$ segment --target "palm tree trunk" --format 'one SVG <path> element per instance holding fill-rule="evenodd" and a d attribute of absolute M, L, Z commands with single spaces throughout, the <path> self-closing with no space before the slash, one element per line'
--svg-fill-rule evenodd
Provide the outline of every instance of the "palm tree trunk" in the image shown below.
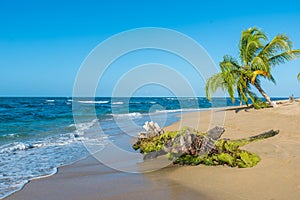
<path fill-rule="evenodd" d="M 267 101 L 272 107 L 277 107 L 276 102 L 271 101 L 270 97 L 266 94 L 266 93 L 260 86 L 257 82 L 254 82 L 253 84 L 261 94 Z"/>

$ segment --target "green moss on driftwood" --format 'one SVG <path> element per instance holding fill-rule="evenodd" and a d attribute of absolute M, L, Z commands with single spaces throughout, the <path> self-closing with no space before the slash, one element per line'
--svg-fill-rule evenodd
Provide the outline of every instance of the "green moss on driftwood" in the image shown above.
<path fill-rule="evenodd" d="M 141 139 L 138 141 L 133 145 L 133 149 L 138 150 L 139 148 L 140 152 L 141 153 L 146 154 L 150 152 L 157 151 L 161 150 L 164 146 L 167 141 L 175 137 L 178 133 L 177 131 L 170 131 L 172 132 L 168 132 L 164 133 L 159 136 L 157 136 L 149 138 L 145 138 Z"/>
<path fill-rule="evenodd" d="M 136 150 L 140 149 L 140 153 L 146 154 L 150 152 L 157 151 L 161 150 L 168 141 L 174 138 L 179 134 L 183 134 L 186 130 L 191 130 L 187 128 L 184 128 L 178 131 L 169 131 L 164 133 L 159 136 L 155 136 L 150 138 L 145 138 L 141 139 L 135 143 L 132 147 Z M 192 130 L 190 131 L 194 134 L 202 134 L 202 133 L 195 131 L 196 130 Z"/>
<path fill-rule="evenodd" d="M 238 167 L 242 168 L 251 167 L 255 166 L 260 160 L 260 158 L 257 154 L 240 149 L 240 147 L 250 143 L 271 137 L 276 135 L 280 132 L 272 130 L 252 137 L 237 140 L 221 139 L 214 142 L 214 149 L 208 153 L 203 155 L 196 155 L 186 154 L 179 155 L 175 153 L 168 153 L 168 158 L 173 161 L 174 164 L 187 165 L 197 165 L 202 164 L 210 166 L 219 165 L 225 165 L 233 167 Z M 166 132 L 158 136 L 150 138 L 146 138 L 138 140 L 133 146 L 134 150 L 138 150 L 145 155 L 151 152 L 156 152 L 163 151 L 166 144 L 173 139 L 179 135 L 183 135 L 187 131 L 192 134 L 205 137 L 205 134 L 191 129 L 185 128 L 179 131 Z"/>
<path fill-rule="evenodd" d="M 233 141 L 221 139 L 215 143 L 218 150 L 208 154 L 201 156 L 182 155 L 178 158 L 172 158 L 172 155 L 169 155 L 169 158 L 173 159 L 174 163 L 184 165 L 195 165 L 202 164 L 210 166 L 219 165 L 227 165 L 233 167 L 238 167 L 242 168 L 251 167 L 255 166 L 260 160 L 259 156 L 257 154 L 249 152 L 248 151 L 239 149 L 239 147 L 249 143 L 250 142 L 246 142 L 238 140 Z"/>

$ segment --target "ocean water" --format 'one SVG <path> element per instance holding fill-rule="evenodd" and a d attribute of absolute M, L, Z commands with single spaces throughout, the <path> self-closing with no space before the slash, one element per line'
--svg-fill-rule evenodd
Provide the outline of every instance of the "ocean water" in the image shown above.
<path fill-rule="evenodd" d="M 178 120 L 178 114 L 184 112 L 188 112 L 215 107 L 221 107 L 234 105 L 226 98 L 214 99 L 213 105 L 204 98 L 180 98 L 170 97 L 148 98 L 79 98 L 75 99 L 67 98 L 44 98 L 39 97 L 33 98 L 22 98 L 4 97 L 0 99 L 0 199 L 22 188 L 29 180 L 54 174 L 59 166 L 66 165 L 88 156 L 89 152 L 85 147 L 84 143 L 88 143 L 96 146 L 100 149 L 104 147 L 108 140 L 115 142 L 117 145 L 129 151 L 133 151 L 128 142 L 128 137 L 121 136 L 129 132 L 133 136 L 142 130 L 142 125 L 147 121 L 153 120 L 159 123 L 160 126 L 166 126 Z M 104 134 L 96 137 L 89 133 L 99 128 L 99 123 Z M 74 122 L 73 113 L 80 122 L 76 121 L 76 127 Z M 134 127 L 129 121 L 136 125 Z M 236 106 L 240 102 L 236 101 Z M 93 115 L 94 110 L 96 115 Z"/>

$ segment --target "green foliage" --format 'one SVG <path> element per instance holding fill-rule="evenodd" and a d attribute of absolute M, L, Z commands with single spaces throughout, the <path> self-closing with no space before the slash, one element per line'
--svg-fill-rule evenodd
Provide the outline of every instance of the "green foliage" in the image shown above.
<path fill-rule="evenodd" d="M 268 104 L 260 99 L 256 99 L 253 103 L 254 108 L 257 109 L 267 108 L 270 107 Z"/>
<path fill-rule="evenodd" d="M 300 81 L 300 72 L 297 77 L 298 81 Z"/>
<path fill-rule="evenodd" d="M 174 164 L 187 165 L 198 165 L 202 163 L 203 161 L 203 159 L 198 156 L 187 155 L 183 155 L 185 156 L 182 156 L 174 160 Z M 208 162 L 210 161 L 207 161 L 207 165 L 209 164 Z"/>
<path fill-rule="evenodd" d="M 221 139 L 217 141 L 216 142 L 215 144 L 219 151 L 220 152 L 233 152 L 237 151 L 239 147 L 243 146 L 249 143 L 249 141 L 245 140 L 231 140 Z"/>
<path fill-rule="evenodd" d="M 245 151 L 241 151 L 241 152 L 233 154 L 227 153 L 223 153 L 214 155 L 196 156 L 188 155 L 184 155 L 178 158 L 174 161 L 174 164 L 187 165 L 196 165 L 203 164 L 207 166 L 226 165 L 232 167 L 247 168 L 255 166 L 260 160 L 259 156 L 253 153 Z"/>
<path fill-rule="evenodd" d="M 169 158 L 174 161 L 175 164 L 186 165 L 196 165 L 203 164 L 208 166 L 225 165 L 232 167 L 246 168 L 255 166 L 260 160 L 259 156 L 253 153 L 243 150 L 239 149 L 240 146 L 244 146 L 250 142 L 249 140 L 236 140 L 234 141 L 221 139 L 223 140 L 217 140 L 216 145 L 219 152 L 215 152 L 207 155 L 199 156 L 183 155 L 178 158 L 169 154 Z"/>
<path fill-rule="evenodd" d="M 260 159 L 256 154 L 244 151 L 243 150 L 240 154 L 240 159 L 237 163 L 239 167 L 243 168 L 248 167 L 252 167 L 256 165 L 260 160 Z"/>
<path fill-rule="evenodd" d="M 134 150 L 136 150 L 140 149 L 140 153 L 144 153 L 144 154 L 155 151 L 159 151 L 160 150 L 164 147 L 165 143 L 171 139 L 175 138 L 178 134 L 185 134 L 188 129 L 191 134 L 197 134 L 195 135 L 202 134 L 202 135 L 204 134 L 195 130 L 190 129 L 190 128 L 185 127 L 178 131 L 168 131 L 164 133 L 159 136 L 157 136 L 149 138 L 142 139 L 136 143 L 132 146 Z"/>
<path fill-rule="evenodd" d="M 227 153 L 222 153 L 217 155 L 217 159 L 220 164 L 228 164 L 230 166 L 234 166 L 234 163 L 236 159 L 231 155 Z"/>
<path fill-rule="evenodd" d="M 150 138 L 140 139 L 142 140 L 136 143 L 132 146 L 134 150 L 136 150 L 140 149 L 140 153 L 144 153 L 145 154 L 150 152 L 157 151 L 161 150 L 164 146 L 165 143 L 169 140 L 175 137 L 179 132 L 177 131 L 170 131 L 164 133 L 159 136 L 154 137 Z"/>
<path fill-rule="evenodd" d="M 300 54 L 300 50 L 293 50 L 292 42 L 290 40 L 286 35 L 280 34 L 276 36 L 269 42 L 266 34 L 259 29 L 254 27 L 243 31 L 239 43 L 240 56 L 240 61 L 231 56 L 226 55 L 220 63 L 221 72 L 214 75 L 206 81 L 206 95 L 209 100 L 211 100 L 211 94 L 215 93 L 218 88 L 228 92 L 228 93 L 233 103 L 234 101 L 234 93 L 237 92 L 240 100 L 247 104 L 248 100 L 251 100 L 255 108 L 263 108 L 267 106 L 261 103 L 263 102 L 258 102 L 258 98 L 256 96 L 251 90 L 251 85 L 254 85 L 271 104 L 267 97 L 262 90 L 260 84 L 260 78 L 265 78 L 275 83 L 275 79 L 272 75 L 271 67 L 282 64 L 297 58 Z M 297 78 L 300 82 L 300 73 Z"/>

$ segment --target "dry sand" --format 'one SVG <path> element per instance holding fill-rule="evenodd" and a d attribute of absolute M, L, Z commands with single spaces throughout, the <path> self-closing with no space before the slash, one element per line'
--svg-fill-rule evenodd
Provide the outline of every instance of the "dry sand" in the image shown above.
<path fill-rule="evenodd" d="M 81 199 L 93 200 L 100 199 L 214 199 L 261 199 L 265 200 L 278 199 L 300 199 L 300 106 L 296 103 L 284 103 L 277 108 L 258 110 L 251 109 L 245 110 L 227 110 L 224 125 L 226 131 L 223 136 L 227 138 L 240 138 L 258 134 L 273 129 L 279 129 L 280 133 L 275 137 L 247 145 L 245 149 L 257 153 L 262 159 L 258 165 L 252 168 L 243 169 L 224 166 L 210 167 L 201 165 L 197 166 L 169 167 L 152 173 L 142 174 L 131 174 L 114 171 L 100 164 L 93 158 L 82 160 L 72 165 L 60 168 L 59 173 L 51 177 L 32 181 L 24 187 L 24 189 L 12 195 L 6 199 L 20 199 L 24 200 L 31 199 L 68 199 L 72 200 Z M 181 121 L 166 128 L 174 130 L 183 125 L 189 125 L 200 130 L 205 131 L 214 124 L 211 116 L 221 111 L 206 111 L 199 113 L 190 113 L 183 116 Z"/>
<path fill-rule="evenodd" d="M 300 199 L 300 104 L 295 102 L 291 104 L 287 103 L 281 105 L 277 108 L 258 110 L 250 109 L 246 111 L 242 110 L 237 113 L 234 111 L 226 111 L 226 118 L 224 126 L 226 131 L 222 137 L 231 138 L 240 138 L 258 134 L 271 129 L 279 129 L 280 133 L 275 137 L 247 145 L 245 149 L 256 153 L 263 159 L 256 167 L 244 169 L 232 168 L 222 166 L 214 167 L 201 166 L 193 167 L 184 167 L 178 168 L 169 174 L 168 178 L 205 194 L 212 199 Z M 207 112 L 206 116 L 201 118 L 201 124 L 199 124 L 199 129 L 205 131 L 210 119 L 209 114 L 213 112 Z M 192 113 L 187 116 L 192 119 L 198 114 Z M 173 125 L 170 129 L 177 128 L 178 123 Z"/>

